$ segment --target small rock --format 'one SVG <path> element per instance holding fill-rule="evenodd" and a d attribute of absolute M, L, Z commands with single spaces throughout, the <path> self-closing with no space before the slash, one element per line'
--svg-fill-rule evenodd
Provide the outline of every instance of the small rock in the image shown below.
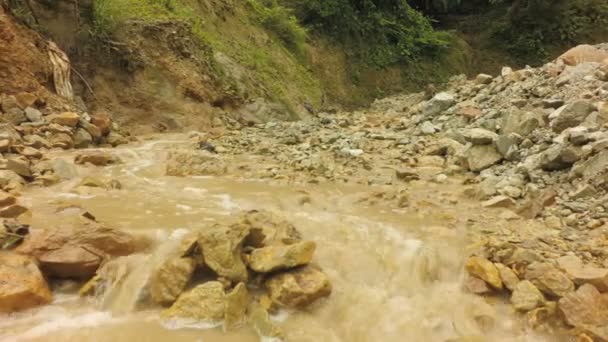
<path fill-rule="evenodd" d="M 92 136 L 84 129 L 82 128 L 78 128 L 75 133 L 73 137 L 74 141 L 74 147 L 77 148 L 86 148 L 90 146 L 91 143 L 92 145 L 93 140 Z"/>
<path fill-rule="evenodd" d="M 182 177 L 187 176 L 220 175 L 226 174 L 227 170 L 227 166 L 223 160 L 216 155 L 206 151 L 194 150 L 174 150 L 169 152 L 166 169 L 166 175 Z"/>
<path fill-rule="evenodd" d="M 476 277 L 470 276 L 469 275 L 465 281 L 465 288 L 470 292 L 474 294 L 478 294 L 478 295 L 491 293 L 492 289 L 490 288 L 486 282 Z"/>
<path fill-rule="evenodd" d="M 26 177 L 31 177 L 32 175 L 30 167 L 30 162 L 26 158 L 20 157 L 15 157 L 7 159 L 6 168 L 16 173 L 21 176 Z"/>
<path fill-rule="evenodd" d="M 525 278 L 530 281 L 544 293 L 551 296 L 562 297 L 568 293 L 574 291 L 574 285 L 570 279 L 562 272 L 550 264 L 546 263 L 540 263 L 536 262 L 529 265 L 525 273 Z"/>
<path fill-rule="evenodd" d="M 423 134 L 428 135 L 434 134 L 436 131 L 436 129 L 434 125 L 429 121 L 426 121 L 421 124 L 420 129 Z"/>
<path fill-rule="evenodd" d="M 445 92 L 437 93 L 431 100 L 429 100 L 426 104 L 423 110 L 424 115 L 433 116 L 437 115 L 451 107 L 455 103 L 455 99 L 453 95 Z"/>
<path fill-rule="evenodd" d="M 477 146 L 472 146 L 464 152 L 463 166 L 467 168 L 471 171 L 478 172 L 483 170 L 499 162 L 503 159 L 502 155 L 499 153 L 493 145 L 475 145 Z"/>

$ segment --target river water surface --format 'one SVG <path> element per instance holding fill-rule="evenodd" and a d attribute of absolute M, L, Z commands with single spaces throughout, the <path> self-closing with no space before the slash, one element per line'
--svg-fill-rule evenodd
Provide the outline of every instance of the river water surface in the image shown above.
<path fill-rule="evenodd" d="M 188 143 L 185 136 L 172 136 L 112 150 L 124 162 L 107 168 L 79 167 L 77 178 L 52 187 L 27 190 L 21 200 L 33 209 L 32 224 L 41 227 L 62 220 L 55 212 L 58 206 L 79 205 L 110 225 L 162 244 L 176 234 L 214 222 L 223 222 L 245 210 L 266 209 L 283 216 L 297 227 L 305 238 L 317 242 L 315 260 L 329 276 L 333 285 L 333 295 L 303 312 L 282 312 L 272 317 L 285 332 L 287 341 L 363 342 L 370 341 L 546 341 L 522 328 L 513 313 L 499 302 L 488 304 L 483 298 L 467 294 L 462 288 L 462 269 L 468 246 L 467 222 L 488 214 L 476 211 L 479 205 L 451 195 L 458 192 L 457 185 L 412 182 L 410 193 L 412 206 L 403 210 L 395 210 L 381 202 L 373 206 L 359 200 L 372 192 L 368 186 L 297 185 L 248 179 L 234 175 L 227 177 L 192 177 L 180 178 L 164 176 L 166 150 Z M 78 298 L 69 283 L 58 290 L 52 305 L 0 318 L 0 341 L 151 341 L 186 341 L 243 342 L 260 340 L 250 328 L 224 333 L 218 328 L 163 326 L 157 310 L 131 311 L 128 303 L 115 303 L 112 311 L 100 304 L 99 300 Z M 123 189 L 107 190 L 74 191 L 74 187 L 85 176 L 119 180 Z"/>

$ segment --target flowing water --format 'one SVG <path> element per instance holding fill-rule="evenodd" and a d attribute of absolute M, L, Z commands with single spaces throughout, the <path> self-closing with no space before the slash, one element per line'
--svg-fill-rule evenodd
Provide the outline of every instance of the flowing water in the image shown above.
<path fill-rule="evenodd" d="M 192 177 L 180 178 L 164 176 L 166 150 L 187 143 L 184 136 L 171 136 L 111 151 L 122 158 L 123 163 L 105 168 L 80 167 L 77 179 L 48 188 L 36 188 L 26 192 L 22 200 L 33 209 L 32 223 L 38 227 L 62 219 L 55 211 L 58 205 L 80 205 L 95 215 L 99 220 L 137 235 L 158 241 L 160 250 L 144 258 L 129 286 L 115 290 L 105 302 L 80 298 L 65 284 L 64 294 L 57 294 L 52 305 L 0 318 L 0 341 L 256 341 L 260 340 L 250 328 L 228 333 L 202 327 L 163 326 L 155 309 L 132 311 L 135 292 L 153 264 L 153 256 L 172 241 L 171 237 L 211 223 L 225 221 L 242 210 L 267 209 L 282 215 L 296 226 L 306 238 L 318 243 L 315 260 L 328 273 L 334 288 L 331 297 L 304 311 L 279 313 L 273 318 L 284 330 L 289 341 L 545 341 L 522 328 L 513 314 L 500 301 L 491 306 L 483 299 L 462 291 L 462 267 L 469 242 L 466 231 L 470 220 L 493 219 L 485 213 L 478 212 L 478 205 L 451 195 L 458 192 L 458 185 L 412 184 L 410 191 L 414 206 L 404 210 L 393 210 L 386 204 L 369 205 L 358 200 L 370 192 L 370 187 L 341 185 L 290 185 L 237 177 Z M 124 187 L 119 190 L 102 190 L 76 194 L 72 188 L 85 176 L 119 180 Z"/>

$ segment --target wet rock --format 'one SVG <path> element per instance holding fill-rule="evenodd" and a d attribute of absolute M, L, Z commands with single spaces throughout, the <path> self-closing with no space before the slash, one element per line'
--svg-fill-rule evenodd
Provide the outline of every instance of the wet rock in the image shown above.
<path fill-rule="evenodd" d="M 478 294 L 478 295 L 491 293 L 493 291 L 492 290 L 486 282 L 476 277 L 470 276 L 469 275 L 465 281 L 465 288 L 470 292 L 474 294 Z"/>
<path fill-rule="evenodd" d="M 93 140 L 92 136 L 85 130 L 81 128 L 78 128 L 75 133 L 73 137 L 74 141 L 74 147 L 77 148 L 86 148 L 90 146 L 91 143 L 92 145 Z"/>
<path fill-rule="evenodd" d="M 24 241 L 17 249 L 18 253 L 35 257 L 38 261 L 43 272 L 48 275 L 63 278 L 89 278 L 93 276 L 101 263 L 109 256 L 122 256 L 131 254 L 134 250 L 134 239 L 129 234 L 107 227 L 100 223 L 83 218 L 70 218 L 59 228 L 49 228 L 45 230 L 32 229 L 30 233 Z"/>
<path fill-rule="evenodd" d="M 292 268 L 310 263 L 316 247 L 315 243 L 310 241 L 306 241 L 286 246 L 272 246 L 256 249 L 251 254 L 248 261 L 249 267 L 254 271 L 261 273 L 268 273 Z"/>
<path fill-rule="evenodd" d="M 515 309 L 519 311 L 529 311 L 544 305 L 545 299 L 543 295 L 536 286 L 527 280 L 523 280 L 518 283 L 515 287 L 512 294 L 511 298 L 511 302 Z"/>
<path fill-rule="evenodd" d="M 266 280 L 265 286 L 272 301 L 282 306 L 293 308 L 301 308 L 309 305 L 321 298 L 329 296 L 332 291 L 332 286 L 327 276 L 320 270 L 311 266 L 305 266 L 272 276 Z"/>
<path fill-rule="evenodd" d="M 15 157 L 7 159 L 6 168 L 12 171 L 21 176 L 26 177 L 31 177 L 32 175 L 30 167 L 30 162 L 26 158 L 20 157 Z"/>
<path fill-rule="evenodd" d="M 98 166 L 105 166 L 109 164 L 112 164 L 116 162 L 116 160 L 112 154 L 106 152 L 100 151 L 90 151 L 78 154 L 75 158 L 75 164 L 84 164 L 89 163 Z"/>
<path fill-rule="evenodd" d="M 52 295 L 44 278 L 33 260 L 27 257 L 8 252 L 0 252 L 0 312 L 7 313 L 30 308 L 51 302 Z"/>
<path fill-rule="evenodd" d="M 545 263 L 540 263 L 536 262 L 529 265 L 525 273 L 525 278 L 529 280 L 545 294 L 556 297 L 562 297 L 568 293 L 574 291 L 574 285 L 570 279 L 562 272 L 551 264 Z"/>
<path fill-rule="evenodd" d="M 468 273 L 481 279 L 485 281 L 494 288 L 499 290 L 503 288 L 503 284 L 498 270 L 494 264 L 490 261 L 484 258 L 473 256 L 467 260 L 465 267 Z"/>
<path fill-rule="evenodd" d="M 569 293 L 559 300 L 558 305 L 558 309 L 562 314 L 565 320 L 569 325 L 577 327 L 592 326 L 608 326 L 608 304 L 597 289 L 593 285 L 585 284 L 580 287 L 574 292 Z"/>
<path fill-rule="evenodd" d="M 27 107 L 25 110 L 25 115 L 27 119 L 31 122 L 38 122 L 42 121 L 43 116 L 41 112 L 35 108 Z"/>
<path fill-rule="evenodd" d="M 91 124 L 95 125 L 99 130 L 101 133 L 101 135 L 105 136 L 109 134 L 111 130 L 112 121 L 109 115 L 104 113 L 97 113 L 92 115 L 91 116 Z"/>
<path fill-rule="evenodd" d="M 431 100 L 429 100 L 426 104 L 423 110 L 423 114 L 430 116 L 434 116 L 441 113 L 449 108 L 455 103 L 455 99 L 453 95 L 445 92 L 437 93 Z"/>
<path fill-rule="evenodd" d="M 554 132 L 559 133 L 570 127 L 575 127 L 581 124 L 587 117 L 590 114 L 595 110 L 595 106 L 590 102 L 586 100 L 577 100 L 558 109 L 548 117 L 551 119 L 550 125 Z"/>
<path fill-rule="evenodd" d="M 0 208 L 0 218 L 16 218 L 29 211 L 27 208 L 21 205 L 17 204 L 12 204 L 4 207 Z"/>
<path fill-rule="evenodd" d="M 249 319 L 253 328 L 261 338 L 271 338 L 282 339 L 283 334 L 279 327 L 274 324 L 269 315 L 266 309 L 261 305 L 255 302 L 250 309 L 250 317 Z"/>
<path fill-rule="evenodd" d="M 64 112 L 57 114 L 51 115 L 48 117 L 48 121 L 55 124 L 72 127 L 76 127 L 79 123 L 80 117 L 77 113 L 71 112 Z"/>
<path fill-rule="evenodd" d="M 502 155 L 499 153 L 493 145 L 478 145 L 476 146 L 472 146 L 464 152 L 463 166 L 468 168 L 471 171 L 478 172 L 483 170 L 499 162 L 503 159 Z"/>
<path fill-rule="evenodd" d="M 474 128 L 466 130 L 462 133 L 466 141 L 470 142 L 474 145 L 485 145 L 492 144 L 494 140 L 498 138 L 498 136 L 496 133 L 480 128 Z"/>
<path fill-rule="evenodd" d="M 196 261 L 191 258 L 176 257 L 167 260 L 153 272 L 150 283 L 150 292 L 152 300 L 157 303 L 165 305 L 173 303 L 185 289 L 192 276 L 196 267 Z"/>
<path fill-rule="evenodd" d="M 227 165 L 221 158 L 216 155 L 206 151 L 196 150 L 174 150 L 169 152 L 166 169 L 166 175 L 171 176 L 191 176 L 214 175 L 218 176 L 226 174 L 227 170 Z"/>
<path fill-rule="evenodd" d="M 114 147 L 121 145 L 127 144 L 129 141 L 122 135 L 118 133 L 114 132 L 110 132 L 106 137 L 105 140 L 107 144 L 109 144 Z"/>
<path fill-rule="evenodd" d="M 218 323 L 224 321 L 225 309 L 225 296 L 224 287 L 222 283 L 215 281 L 210 281 L 197 286 L 190 290 L 180 295 L 176 302 L 168 309 L 162 313 L 162 318 L 177 319 L 184 319 L 197 322 Z"/>
<path fill-rule="evenodd" d="M 271 246 L 290 245 L 298 242 L 302 240 L 301 235 L 293 225 L 287 221 L 267 211 L 250 211 L 244 214 L 241 218 L 241 223 L 247 226 L 250 232 L 245 241 L 245 245 L 259 248 L 267 246 Z"/>
<path fill-rule="evenodd" d="M 502 264 L 498 263 L 495 264 L 495 265 L 499 272 L 500 277 L 505 287 L 511 291 L 513 291 L 520 280 L 512 269 Z"/>
<path fill-rule="evenodd" d="M 224 330 L 228 330 L 238 328 L 243 325 L 246 319 L 246 314 L 250 299 L 250 296 L 245 283 L 238 283 L 232 291 L 226 294 L 226 298 L 224 318 Z"/>
<path fill-rule="evenodd" d="M 6 190 L 20 189 L 25 183 L 24 179 L 12 170 L 0 170 L 0 188 Z"/>
<path fill-rule="evenodd" d="M 81 119 L 79 122 L 79 124 L 91 137 L 94 141 L 98 141 L 102 136 L 102 133 L 100 129 L 95 125 L 85 120 Z"/>
<path fill-rule="evenodd" d="M 198 243 L 202 252 L 205 263 L 208 267 L 220 276 L 234 282 L 246 282 L 248 278 L 248 274 L 247 269 L 241 257 L 241 251 L 244 240 L 249 233 L 248 227 L 241 225 L 223 226 L 217 225 L 204 230 L 199 236 Z"/>
<path fill-rule="evenodd" d="M 64 159 L 60 158 L 55 158 L 57 159 L 52 160 L 51 165 L 53 171 L 60 179 L 65 180 L 69 180 L 74 178 L 78 176 L 78 172 L 75 166 L 71 163 Z"/>
<path fill-rule="evenodd" d="M 66 133 L 55 133 L 50 136 L 50 140 L 49 141 L 51 145 L 51 147 L 65 149 L 69 149 L 73 147 L 74 146 L 74 142 L 71 135 Z"/>

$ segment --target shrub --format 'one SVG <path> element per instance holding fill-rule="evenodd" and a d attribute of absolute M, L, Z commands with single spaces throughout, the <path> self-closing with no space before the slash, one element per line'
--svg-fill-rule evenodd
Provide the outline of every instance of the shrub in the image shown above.
<path fill-rule="evenodd" d="M 257 15 L 258 19 L 265 28 L 276 35 L 288 48 L 297 53 L 302 53 L 304 50 L 304 46 L 307 36 L 307 31 L 298 22 L 297 18 L 293 15 L 292 10 L 278 4 L 276 0 L 261 2 L 257 0 L 248 0 L 249 4 L 253 8 Z"/>

